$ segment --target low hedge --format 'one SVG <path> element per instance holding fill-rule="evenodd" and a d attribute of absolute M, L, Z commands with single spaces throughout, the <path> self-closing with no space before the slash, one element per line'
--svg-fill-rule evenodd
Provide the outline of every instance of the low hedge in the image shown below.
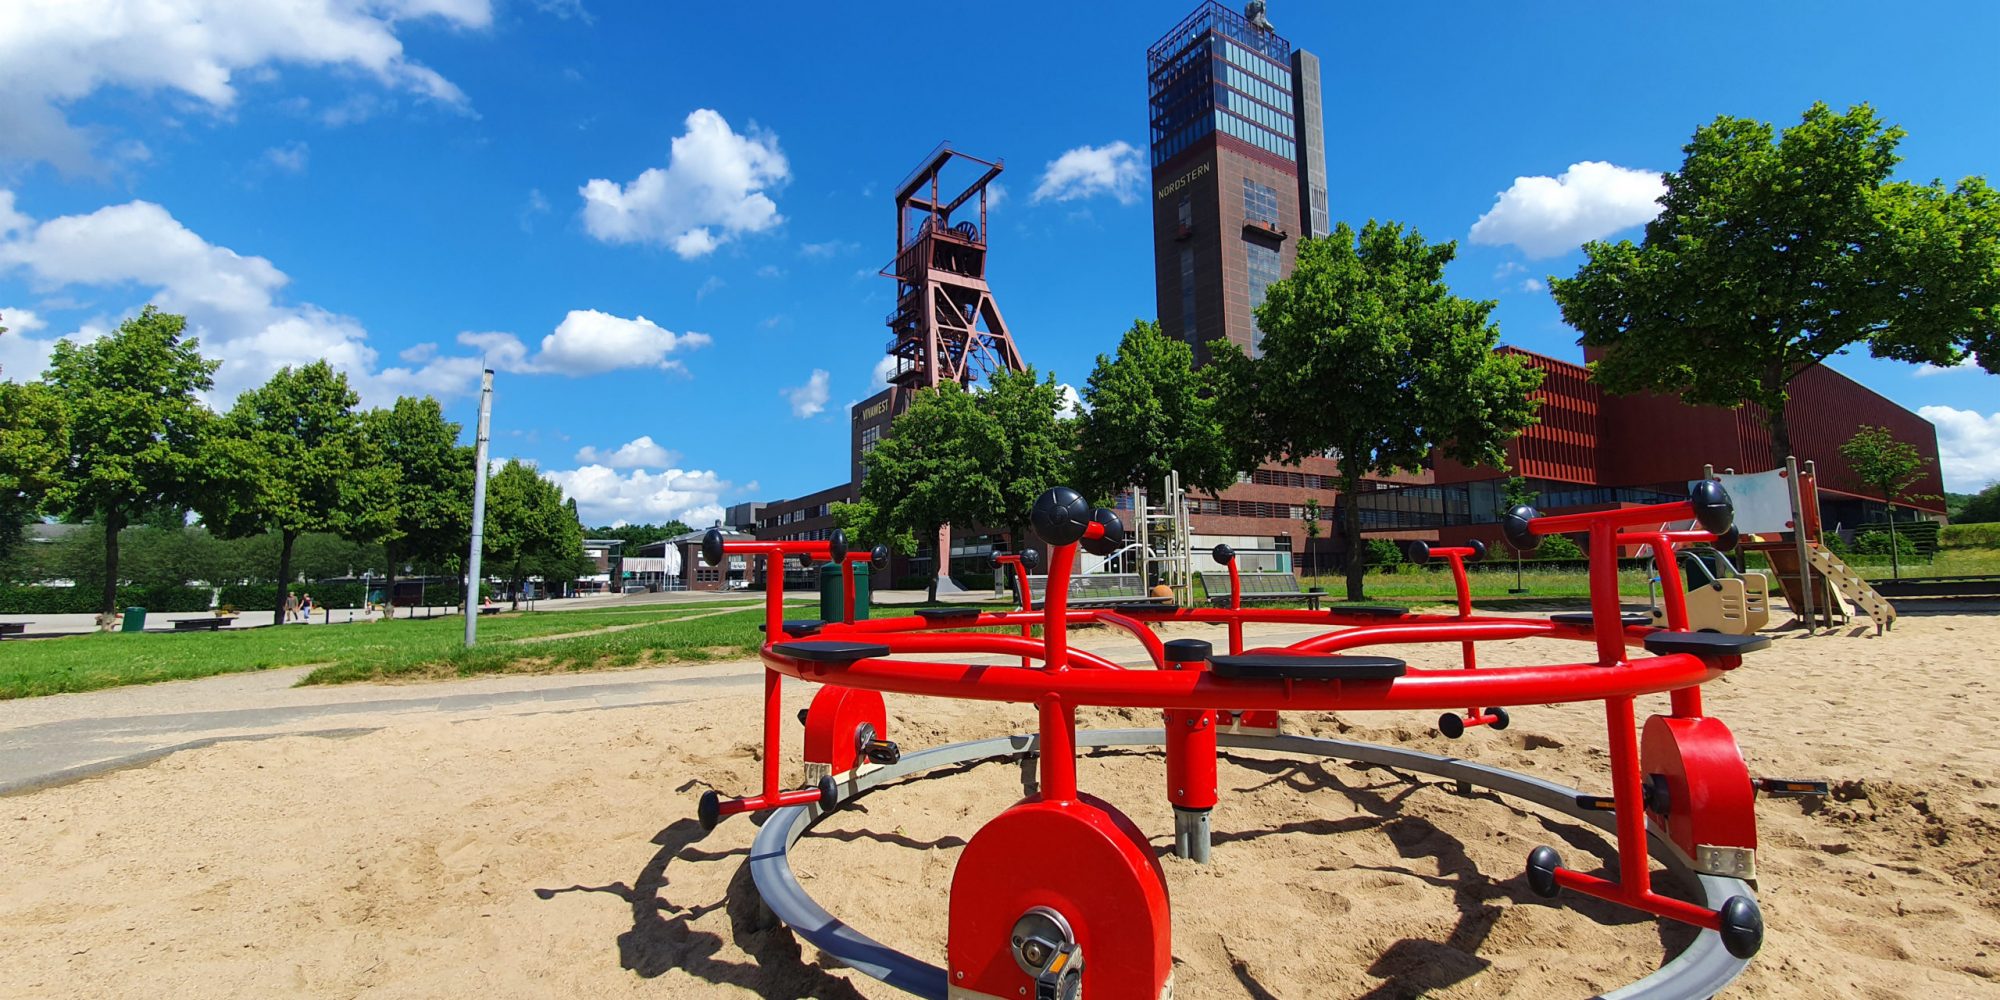
<path fill-rule="evenodd" d="M 298 583 L 289 588 L 294 595 L 311 593 L 317 608 L 357 609 L 363 606 L 365 598 L 362 585 L 357 583 Z M 232 607 L 239 611 L 261 611 L 274 609 L 277 602 L 277 590 L 274 584 L 230 585 L 221 589 L 220 604 Z"/>
<path fill-rule="evenodd" d="M 95 614 L 101 610 L 102 590 L 97 587 L 0 587 L 0 614 L 21 615 Z M 213 592 L 210 588 L 155 586 L 120 588 L 116 596 L 117 608 L 140 607 L 156 613 L 187 613 L 207 611 L 212 606 Z"/>
<path fill-rule="evenodd" d="M 1946 549 L 2000 548 L 2000 522 L 1983 523 L 1955 524 L 1943 527 L 1938 533 L 1939 547 Z"/>

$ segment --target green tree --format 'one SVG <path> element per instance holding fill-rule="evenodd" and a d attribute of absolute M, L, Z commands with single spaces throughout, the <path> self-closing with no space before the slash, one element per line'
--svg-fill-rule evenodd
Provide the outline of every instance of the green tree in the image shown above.
<path fill-rule="evenodd" d="M 993 374 L 986 389 L 973 393 L 980 407 L 1002 432 L 999 463 L 987 471 L 998 488 L 999 502 L 993 522 L 1005 528 L 1010 548 L 1018 551 L 1023 545 L 1023 527 L 1034 500 L 1047 489 L 1067 482 L 1075 475 L 1075 422 L 1061 417 L 1067 403 L 1061 386 L 1050 376 L 1040 381 L 1032 367 L 1022 372 Z"/>
<path fill-rule="evenodd" d="M 262 386 L 244 393 L 224 418 L 206 453 L 212 487 L 202 492 L 197 508 L 210 531 L 227 538 L 269 531 L 278 537 L 276 619 L 283 623 L 286 588 L 295 580 L 294 551 L 301 534 L 328 531 L 353 540 L 372 539 L 387 529 L 392 508 L 383 501 L 396 488 L 396 471 L 385 463 L 356 410 L 358 398 L 343 375 L 320 360 L 301 367 L 284 367 Z"/>
<path fill-rule="evenodd" d="M 66 416 L 70 434 L 65 462 L 45 496 L 44 508 L 63 517 L 94 520 L 103 528 L 104 556 L 100 613 L 109 617 L 116 605 L 120 533 L 134 520 L 159 507 L 186 507 L 205 472 L 200 454 L 212 417 L 197 395 L 211 388 L 217 362 L 201 357 L 197 340 L 184 337 L 185 319 L 148 306 L 110 335 L 82 345 L 66 340 L 56 342 L 44 381 Z"/>
<path fill-rule="evenodd" d="M 859 497 L 871 522 L 870 538 L 899 539 L 906 533 L 921 543 L 933 545 L 943 524 L 993 523 L 1002 515 L 1003 487 L 993 473 L 1006 461 L 1005 432 L 974 394 L 953 382 L 915 393 L 909 409 L 894 420 L 889 435 L 864 458 Z M 938 552 L 937 570 L 946 572 L 949 552 Z M 929 598 L 935 602 L 937 591 L 935 572 L 928 587 Z"/>
<path fill-rule="evenodd" d="M 0 383 L 0 560 L 10 559 L 19 547 L 25 527 L 34 520 L 46 496 L 62 475 L 69 450 L 69 433 L 64 411 L 57 397 L 42 383 Z"/>
<path fill-rule="evenodd" d="M 2000 522 L 2000 482 L 1996 482 L 1984 488 L 1967 502 L 1961 515 L 1953 523 L 1983 523 Z"/>
<path fill-rule="evenodd" d="M 1163 335 L 1155 321 L 1135 320 L 1113 356 L 1099 355 L 1082 395 L 1087 410 L 1079 419 L 1077 485 L 1093 498 L 1104 499 L 1133 484 L 1157 490 L 1169 472 L 1178 470 L 1186 487 L 1213 494 L 1233 484 L 1239 472 L 1214 395 L 1195 371 L 1193 351 L 1187 343 Z"/>
<path fill-rule="evenodd" d="M 916 535 L 910 531 L 894 529 L 882 517 L 880 509 L 864 499 L 853 502 L 830 504 L 830 515 L 849 541 L 850 548 L 871 548 L 878 544 L 886 545 L 897 554 L 910 555 L 917 550 Z"/>
<path fill-rule="evenodd" d="M 1905 492 L 1920 477 L 1929 461 L 1911 444 L 1897 440 L 1887 427 L 1864 425 L 1839 449 L 1855 479 L 1883 497 L 1889 526 L 1889 549 L 1892 559 L 1892 577 L 1900 580 L 1900 557 L 1895 524 L 1895 506 L 1898 498 L 1921 499 Z"/>
<path fill-rule="evenodd" d="M 1840 115 L 1817 103 L 1793 126 L 1776 135 L 1771 124 L 1722 116 L 1693 134 L 1681 170 L 1667 175 L 1661 214 L 1647 226 L 1643 244 L 1590 242 L 1584 249 L 1588 259 L 1572 279 L 1550 279 L 1552 294 L 1586 346 L 1605 348 L 1592 376 L 1609 392 L 1674 392 L 1688 403 L 1732 407 L 1749 402 L 1764 408 L 1776 466 L 1793 452 L 1784 410 L 1791 380 L 1831 356 L 1862 345 L 1877 357 L 1950 366 L 1974 349 L 1988 370 L 2000 370 L 1994 327 L 2000 304 L 2000 201 L 1980 178 L 1967 178 L 1954 188 L 1889 181 L 1902 132 L 1861 104 Z"/>
<path fill-rule="evenodd" d="M 589 529 L 589 537 L 600 539 L 614 539 L 622 541 L 628 550 L 688 533 L 692 529 L 682 521 L 676 519 L 660 524 L 631 524 L 598 526 Z"/>
<path fill-rule="evenodd" d="M 1296 465 L 1304 456 L 1331 455 L 1339 466 L 1347 547 L 1347 598 L 1356 601 L 1364 595 L 1360 513 L 1355 501 L 1364 475 L 1420 468 L 1436 449 L 1466 464 L 1501 464 L 1505 443 L 1534 420 L 1531 394 L 1541 376 L 1514 355 L 1494 353 L 1499 331 L 1487 319 L 1495 303 L 1457 298 L 1443 282 L 1443 268 L 1455 257 L 1455 243 L 1429 244 L 1416 231 L 1370 221 L 1359 234 L 1343 222 L 1329 238 L 1301 240 L 1293 275 L 1270 286 L 1256 314 L 1262 334 L 1262 356 L 1252 360 L 1226 341 L 1212 344 L 1225 411 L 1236 415 L 1243 465 L 1274 459 Z"/>
<path fill-rule="evenodd" d="M 560 574 L 565 567 L 566 547 L 573 544 L 575 558 L 582 558 L 581 528 L 558 486 L 541 476 L 534 466 L 510 459 L 488 480 L 485 530 L 483 534 L 484 556 L 491 568 L 502 571 L 509 582 L 516 608 L 523 585 L 531 575 Z"/>
<path fill-rule="evenodd" d="M 475 480 L 476 449 L 459 444 L 461 426 L 445 419 L 440 404 L 431 397 L 399 397 L 390 408 L 372 410 L 363 416 L 366 433 L 385 462 L 397 472 L 397 481 L 379 501 L 387 510 L 389 524 L 381 535 L 386 592 L 393 597 L 396 578 L 405 564 L 449 562 L 465 548 L 470 536 L 472 492 Z"/>

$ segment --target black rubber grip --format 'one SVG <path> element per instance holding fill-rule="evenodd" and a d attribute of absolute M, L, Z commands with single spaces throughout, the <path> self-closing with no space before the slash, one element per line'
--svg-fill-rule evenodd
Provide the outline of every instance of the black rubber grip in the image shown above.
<path fill-rule="evenodd" d="M 1504 537 L 1508 544 L 1519 552 L 1526 553 L 1536 551 L 1542 539 L 1531 531 L 1530 523 L 1539 515 L 1533 506 L 1522 504 L 1512 508 L 1501 518 L 1501 525 Z"/>
<path fill-rule="evenodd" d="M 1092 521 L 1103 526 L 1103 532 L 1100 538 L 1093 539 L 1086 537 L 1081 540 L 1081 546 L 1089 553 L 1099 556 L 1110 556 L 1125 544 L 1125 534 L 1122 521 L 1116 513 L 1106 508 L 1095 508 L 1090 516 Z"/>
<path fill-rule="evenodd" d="M 1213 549 L 1211 554 L 1214 561 L 1220 564 L 1227 565 L 1234 561 L 1235 555 L 1232 548 L 1226 544 L 1217 544 Z"/>
<path fill-rule="evenodd" d="M 711 527 L 703 534 L 700 548 L 703 563 L 712 567 L 721 565 L 724 557 L 724 538 L 720 529 Z"/>
<path fill-rule="evenodd" d="M 1702 480 L 1695 483 L 1690 490 L 1689 500 L 1694 509 L 1696 520 L 1704 530 L 1719 536 L 1733 527 L 1733 503 L 1721 483 L 1714 480 Z"/>
<path fill-rule="evenodd" d="M 1076 490 L 1059 485 L 1047 491 L 1035 500 L 1030 516 L 1031 524 L 1036 534 L 1051 545 L 1058 546 L 1074 544 L 1082 538 L 1093 514 L 1090 504 Z"/>

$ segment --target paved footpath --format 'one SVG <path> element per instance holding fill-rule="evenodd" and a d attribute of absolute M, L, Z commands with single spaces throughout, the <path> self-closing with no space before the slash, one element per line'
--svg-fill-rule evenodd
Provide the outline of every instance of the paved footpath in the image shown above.
<path fill-rule="evenodd" d="M 312 666 L 305 666 L 0 702 L 0 795 L 23 792 L 149 761 L 174 752 L 226 741 L 289 735 L 362 733 L 413 721 L 462 720 L 677 703 L 723 696 L 748 698 L 761 682 L 762 662 L 745 660 L 561 675 L 502 675 L 441 681 L 295 687 Z M 1076 645 L 1127 663 L 1144 661 L 1141 647 L 1124 633 L 1095 630 L 1076 637 Z M 1286 643 L 1318 631 L 1251 626 L 1255 643 Z M 968 657 L 973 662 L 1010 662 L 1010 658 Z"/>

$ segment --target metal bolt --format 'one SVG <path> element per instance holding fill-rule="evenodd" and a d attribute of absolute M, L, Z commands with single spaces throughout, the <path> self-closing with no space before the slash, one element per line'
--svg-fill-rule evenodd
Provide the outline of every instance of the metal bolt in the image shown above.
<path fill-rule="evenodd" d="M 955 978 L 961 980 L 964 978 L 964 973 L 962 970 L 955 972 Z"/>

